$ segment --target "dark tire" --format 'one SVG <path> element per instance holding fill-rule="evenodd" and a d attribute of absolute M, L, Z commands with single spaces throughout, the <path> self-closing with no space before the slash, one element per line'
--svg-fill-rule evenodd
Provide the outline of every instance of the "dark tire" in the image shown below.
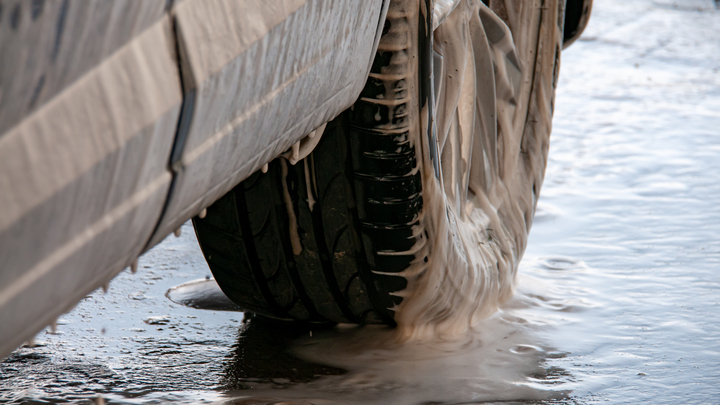
<path fill-rule="evenodd" d="M 420 223 L 423 206 L 421 158 L 422 152 L 421 131 L 411 131 L 412 124 L 420 121 L 418 26 L 419 0 L 392 1 L 370 76 L 356 104 L 329 123 L 318 145 L 308 157 L 294 166 L 282 157 L 271 162 L 266 173 L 256 172 L 209 207 L 205 217 L 193 219 L 198 240 L 211 270 L 224 293 L 242 308 L 270 318 L 319 322 L 394 324 L 394 309 L 403 299 L 398 293 L 407 287 L 407 278 L 393 275 L 407 269 L 412 261 L 423 258 L 427 236 Z M 546 143 L 533 148 L 532 153 L 545 164 L 547 147 Z M 397 38 L 404 35 L 410 39 L 405 47 L 397 47 Z M 543 93 L 540 97 L 552 103 L 552 93 Z M 539 97 L 535 85 L 528 98 Z"/>
<path fill-rule="evenodd" d="M 218 283 L 227 296 L 243 308 L 273 318 L 313 321 L 393 324 L 393 307 L 403 299 L 393 293 L 406 288 L 406 278 L 376 273 L 397 273 L 407 268 L 414 255 L 396 255 L 383 253 L 409 251 L 423 235 L 413 232 L 422 208 L 421 181 L 415 148 L 410 141 L 410 120 L 417 117 L 420 109 L 411 107 L 406 101 L 416 99 L 417 68 L 410 64 L 394 66 L 399 57 L 417 53 L 417 39 L 410 40 L 406 49 L 397 49 L 387 40 L 413 31 L 411 24 L 418 24 L 416 10 L 402 10 L 403 2 L 394 2 L 391 6 L 369 79 L 357 103 L 328 124 L 317 147 L 307 158 L 293 166 L 282 157 L 270 162 L 267 173 L 256 172 L 208 208 L 205 219 L 195 218 L 193 222 L 201 248 Z M 392 67 L 394 75 L 391 79 L 383 76 L 380 69 Z"/>

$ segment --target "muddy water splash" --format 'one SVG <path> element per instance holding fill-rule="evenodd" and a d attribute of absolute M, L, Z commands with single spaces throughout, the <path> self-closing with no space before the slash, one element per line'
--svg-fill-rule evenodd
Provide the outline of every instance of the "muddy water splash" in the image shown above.
<path fill-rule="evenodd" d="M 562 355 L 533 338 L 533 330 L 540 326 L 517 315 L 531 307 L 528 297 L 520 296 L 509 301 L 515 308 L 508 307 L 477 323 L 476 327 L 451 341 L 418 341 L 396 342 L 393 331 L 370 327 L 315 333 L 312 338 L 307 336 L 298 343 L 292 353 L 308 361 L 318 362 L 349 370 L 348 375 L 327 377 L 313 383 L 308 387 L 297 387 L 301 391 L 312 389 L 304 395 L 318 396 L 317 392 L 336 394 L 344 403 L 353 397 L 361 403 L 380 404 L 386 403 L 405 404 L 418 404 L 433 401 L 452 403 L 472 400 L 476 402 L 490 401 L 535 400 L 559 399 L 568 394 L 551 386 L 542 386 L 548 371 L 542 366 L 545 357 Z"/>
<path fill-rule="evenodd" d="M 435 32 L 436 61 L 442 60 L 436 85 L 440 92 L 436 101 L 438 145 L 428 145 L 426 139 L 421 139 L 425 153 L 421 160 L 425 209 L 421 223 L 428 235 L 429 261 L 425 263 L 423 254 L 402 275 L 408 279 L 408 288 L 403 293 L 404 301 L 396 308 L 397 334 L 400 340 L 451 339 L 461 335 L 495 312 L 500 304 L 512 297 L 518 264 L 525 247 L 544 170 L 551 113 L 533 115 L 545 130 L 534 132 L 526 127 L 524 120 L 529 108 L 547 108 L 546 102 L 530 106 L 526 100 L 534 95 L 533 80 L 539 81 L 552 74 L 552 59 L 548 62 L 545 49 L 539 79 L 535 79 L 531 68 L 520 64 L 522 50 L 517 51 L 509 28 L 495 13 L 479 1 L 461 1 Z M 431 147 L 440 150 L 442 175 L 437 180 L 428 156 Z M 519 32 L 524 38 L 528 32 Z"/>
<path fill-rule="evenodd" d="M 232 390 L 226 394 L 226 403 L 248 403 L 379 404 L 484 403 L 488 401 L 520 401 L 531 403 L 562 400 L 570 393 L 561 385 L 569 379 L 564 369 L 546 367 L 547 360 L 566 356 L 538 338 L 540 333 L 552 331 L 558 319 L 573 314 L 581 314 L 598 304 L 580 286 L 587 281 L 583 276 L 587 269 L 581 262 L 556 258 L 547 260 L 530 269 L 530 274 L 518 277 L 518 292 L 491 316 L 478 322 L 475 328 L 452 340 L 440 341 L 413 341 L 398 342 L 392 329 L 376 326 L 339 325 L 332 329 L 316 327 L 287 342 L 286 350 L 309 364 L 325 364 L 343 372 L 325 374 L 321 377 L 293 382 L 286 379 L 240 379 L 243 391 Z M 560 279 L 551 289 L 542 279 Z M 288 368 L 280 365 L 274 374 L 288 372 Z M 556 263 L 562 263 L 562 270 L 557 270 Z"/>

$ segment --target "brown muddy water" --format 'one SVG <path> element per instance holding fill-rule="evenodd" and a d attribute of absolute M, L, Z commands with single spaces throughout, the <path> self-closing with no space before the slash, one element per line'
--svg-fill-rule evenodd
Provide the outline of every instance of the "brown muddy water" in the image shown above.
<path fill-rule="evenodd" d="M 400 345 L 392 342 L 386 329 L 345 326 L 298 327 L 244 316 L 218 294 L 188 223 L 180 238 L 170 237 L 141 258 L 138 274 L 123 273 L 111 283 L 109 292 L 95 291 L 59 320 L 57 332 L 43 331 L 35 338 L 39 346 L 19 348 L 0 364 L 0 403 L 88 403 L 102 398 L 105 403 L 148 404 L 172 402 L 246 404 L 289 403 L 335 404 L 528 403 L 720 403 L 720 68 L 720 13 L 712 1 L 596 0 L 595 11 L 584 37 L 564 53 L 548 169 L 528 247 L 519 272 L 518 289 L 513 299 L 460 341 Z"/>

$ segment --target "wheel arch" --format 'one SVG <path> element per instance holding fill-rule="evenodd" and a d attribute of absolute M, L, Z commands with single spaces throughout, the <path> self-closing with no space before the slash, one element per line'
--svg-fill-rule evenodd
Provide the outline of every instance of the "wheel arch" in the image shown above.
<path fill-rule="evenodd" d="M 593 0 L 567 0 L 566 5 L 564 21 L 563 40 L 563 49 L 567 48 L 575 42 L 581 35 L 588 24 L 592 9 Z"/>

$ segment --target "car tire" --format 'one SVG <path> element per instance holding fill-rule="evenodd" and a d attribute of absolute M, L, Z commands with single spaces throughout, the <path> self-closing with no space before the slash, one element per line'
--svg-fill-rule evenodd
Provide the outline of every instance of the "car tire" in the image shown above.
<path fill-rule="evenodd" d="M 422 120 L 423 76 L 421 40 L 424 21 L 419 11 L 422 0 L 392 1 L 369 78 L 357 102 L 329 123 L 314 151 L 295 165 L 282 156 L 269 163 L 266 172 L 258 171 L 242 182 L 208 208 L 205 218 L 194 217 L 193 222 L 201 249 L 217 282 L 225 294 L 242 308 L 270 318 L 316 322 L 395 324 L 395 310 L 402 302 L 408 279 L 395 276 L 419 260 L 427 262 L 427 234 L 420 224 L 427 202 L 423 200 L 423 176 L 433 176 L 431 172 L 422 170 L 423 159 L 428 159 L 428 152 L 422 150 L 424 132 L 411 130 L 414 124 Z M 562 28 L 554 27 L 543 34 L 542 24 L 538 24 L 535 52 L 525 52 L 535 59 L 521 62 L 538 70 L 527 94 L 528 116 L 523 135 L 542 141 L 532 143 L 530 152 L 544 169 L 547 158 L 547 144 L 562 36 Z M 508 0 L 492 9 L 502 13 L 512 1 Z M 506 21 L 511 30 L 520 23 L 505 15 Z M 411 38 L 399 48 L 397 37 Z M 540 186 L 533 181 L 533 189 L 526 192 L 537 194 Z M 551 54 L 536 47 L 553 46 Z M 430 151 L 429 155 L 442 156 L 442 151 Z"/>

